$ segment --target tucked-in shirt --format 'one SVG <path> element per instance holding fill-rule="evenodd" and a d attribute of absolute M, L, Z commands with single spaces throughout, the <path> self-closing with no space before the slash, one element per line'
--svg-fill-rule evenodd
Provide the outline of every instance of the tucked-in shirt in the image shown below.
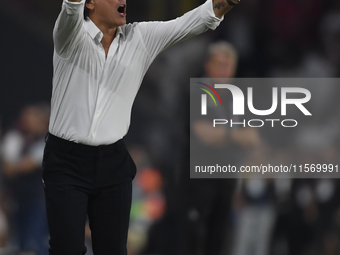
<path fill-rule="evenodd" d="M 113 143 L 125 136 L 129 128 L 132 105 L 143 78 L 151 63 L 160 52 L 173 44 L 199 34 L 209 29 L 214 29 L 218 26 L 222 19 L 217 18 L 214 13 L 212 0 L 207 0 L 204 4 L 176 19 L 165 22 L 138 22 L 118 27 L 115 37 L 110 46 L 107 56 L 101 42 L 103 34 L 91 20 L 85 21 L 83 15 L 85 0 L 78 2 L 71 2 L 64 0 L 61 11 L 56 22 L 53 33 L 54 47 L 53 65 L 54 69 L 49 132 L 61 138 L 75 142 L 96 146 Z"/>

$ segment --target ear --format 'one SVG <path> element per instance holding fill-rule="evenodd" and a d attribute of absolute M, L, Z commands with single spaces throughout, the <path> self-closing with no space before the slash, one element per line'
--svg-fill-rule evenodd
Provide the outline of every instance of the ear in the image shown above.
<path fill-rule="evenodd" d="M 88 2 L 87 0 L 85 4 L 86 6 L 89 10 L 93 10 L 94 8 L 94 0 L 88 0 Z"/>

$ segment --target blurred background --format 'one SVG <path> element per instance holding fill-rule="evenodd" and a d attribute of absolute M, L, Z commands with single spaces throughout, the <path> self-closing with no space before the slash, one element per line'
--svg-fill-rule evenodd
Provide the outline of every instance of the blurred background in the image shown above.
<path fill-rule="evenodd" d="M 206 77 L 209 71 L 206 63 L 212 60 L 212 55 L 207 59 L 209 44 L 223 40 L 235 46 L 237 56 L 223 52 L 224 58 L 214 63 L 222 68 L 233 68 L 232 77 L 339 77 L 340 70 L 340 0 L 242 0 L 226 17 L 218 28 L 167 49 L 158 56 L 146 75 L 133 107 L 131 127 L 125 140 L 138 169 L 134 185 L 133 200 L 128 245 L 129 255 L 206 255 L 210 254 L 261 255 L 331 255 L 340 254 L 340 184 L 338 179 L 245 179 L 232 182 L 198 180 L 189 180 L 189 86 L 191 77 Z M 0 255 L 13 254 L 46 255 L 48 239 L 41 180 L 41 157 L 48 125 L 49 103 L 51 92 L 53 43 L 52 38 L 53 26 L 61 7 L 62 0 L 12 0 L 2 2 L 0 6 L 1 41 L 0 132 Z M 336 96 L 340 94 L 340 86 L 333 84 L 326 86 L 315 84 L 309 87 L 311 95 L 317 95 L 310 108 L 321 117 L 303 121 L 293 132 L 281 134 L 279 129 L 262 129 L 251 135 L 246 134 L 237 164 L 250 164 L 284 162 L 297 164 L 322 162 L 338 164 L 340 152 L 340 105 Z M 127 22 L 172 19 L 201 4 L 204 0 L 128 0 Z M 90 231 L 87 227 L 86 236 L 89 255 L 91 254 Z M 257 89 L 259 95 L 267 96 L 272 91 Z"/>

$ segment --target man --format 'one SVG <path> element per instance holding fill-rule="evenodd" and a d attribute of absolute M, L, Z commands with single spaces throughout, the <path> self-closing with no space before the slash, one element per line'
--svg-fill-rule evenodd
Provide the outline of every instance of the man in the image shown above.
<path fill-rule="evenodd" d="M 230 249 L 227 237 L 228 231 L 228 226 L 233 198 L 236 186 L 236 179 L 227 179 L 188 179 L 187 164 L 182 172 L 182 178 L 180 179 L 182 188 L 178 200 L 183 200 L 183 216 L 184 226 L 181 251 L 181 255 L 191 254 L 212 255 L 219 255 L 229 253 L 224 250 Z M 215 107 L 214 102 L 208 100 L 207 106 L 209 114 L 208 120 L 206 115 L 201 115 L 199 111 L 195 113 L 191 111 L 190 122 L 190 129 L 191 155 L 196 155 L 195 164 L 200 165 L 214 165 L 222 159 L 232 166 L 238 166 L 242 160 L 246 157 L 247 150 L 259 145 L 259 135 L 257 129 L 251 128 L 229 128 L 224 125 L 213 127 L 209 118 L 220 118 L 221 115 L 226 117 L 227 119 L 231 118 L 235 121 L 239 121 L 231 113 L 232 106 L 227 105 L 223 109 Z M 237 68 L 238 57 L 235 48 L 229 43 L 222 41 L 209 44 L 207 57 L 204 67 L 205 73 L 204 77 L 210 78 L 211 84 L 228 83 L 234 78 Z M 231 96 L 227 90 L 219 90 L 218 92 L 223 103 L 231 103 Z M 197 94 L 196 98 L 200 98 L 201 91 L 197 89 Z M 196 105 L 193 109 L 200 109 L 200 105 Z M 200 99 L 196 102 L 200 104 Z M 190 103 L 195 105 L 195 101 Z M 184 193 L 186 197 L 183 199 Z"/>
<path fill-rule="evenodd" d="M 151 63 L 158 53 L 175 43 L 211 29 L 215 29 L 221 21 L 224 15 L 238 2 L 230 0 L 209 0 L 201 6 L 179 18 L 168 22 L 147 22 L 126 24 L 126 1 L 122 0 L 64 0 L 61 12 L 57 20 L 53 33 L 55 46 L 53 86 L 49 132 L 43 160 L 43 180 L 45 189 L 47 213 L 50 233 L 50 255 L 68 255 L 85 254 L 84 237 L 85 220 L 88 213 L 92 237 L 94 255 L 122 255 L 127 253 L 126 246 L 131 198 L 131 184 L 136 172 L 136 168 L 122 141 L 129 127 L 131 107 L 143 77 Z"/>
<path fill-rule="evenodd" d="M 192 118 L 192 131 L 200 145 L 197 147 L 204 146 L 212 147 L 209 149 L 216 148 L 219 152 L 221 147 L 233 144 L 243 148 L 250 148 L 258 144 L 259 140 L 258 134 L 258 130 L 253 128 L 228 129 L 223 125 L 213 127 L 210 120 L 207 120 L 200 114 Z M 205 72 L 205 76 L 211 79 L 212 84 L 216 84 L 221 83 L 221 81 L 227 82 L 227 81 L 231 82 L 235 75 L 237 68 L 238 56 L 235 48 L 229 43 L 222 41 L 210 44 L 208 50 L 208 55 L 204 66 Z M 223 97 L 228 97 L 228 90 L 220 90 L 219 93 Z M 216 114 L 217 109 L 208 103 L 209 111 Z M 229 116 L 235 120 L 233 121 L 238 121 L 235 116 Z M 231 112 L 226 112 L 226 116 L 231 115 Z M 230 102 L 229 98 L 224 101 Z M 230 157 L 232 160 L 238 153 L 234 157 Z M 232 107 L 228 107 L 230 110 Z M 230 155 L 231 152 L 227 153 Z"/>
<path fill-rule="evenodd" d="M 13 230 L 14 245 L 19 251 L 26 252 L 35 252 L 39 255 L 46 255 L 48 248 L 46 244 L 48 233 L 44 199 L 43 190 L 41 183 L 41 161 L 45 143 L 44 140 L 48 127 L 49 109 L 45 104 L 29 105 L 23 109 L 17 123 L 16 127 L 7 132 L 1 144 L 2 154 L 2 165 L 4 177 L 4 183 L 10 194 L 16 206 L 10 212 L 11 226 Z"/>

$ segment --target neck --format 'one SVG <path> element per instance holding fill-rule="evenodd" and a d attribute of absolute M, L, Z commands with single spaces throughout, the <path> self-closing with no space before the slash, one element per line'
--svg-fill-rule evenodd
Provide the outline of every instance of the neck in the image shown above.
<path fill-rule="evenodd" d="M 96 24 L 98 28 L 102 31 L 103 35 L 102 41 L 101 42 L 105 48 L 105 45 L 110 45 L 114 39 L 115 38 L 118 27 L 110 28 L 105 27 L 107 26 L 101 26 L 99 23 L 98 25 Z"/>
<path fill-rule="evenodd" d="M 101 43 L 105 51 L 105 58 L 107 58 L 109 51 L 110 46 L 116 35 L 116 34 L 118 27 L 109 27 L 104 23 L 99 22 L 95 20 L 92 20 L 95 24 L 101 31 L 103 33 L 103 37 L 101 41 Z"/>
<path fill-rule="evenodd" d="M 105 46 L 109 46 L 115 38 L 118 27 L 111 27 L 97 19 L 96 18 L 95 16 L 90 17 L 91 19 L 96 26 L 100 29 L 103 34 L 103 37 L 101 42 L 105 49 Z"/>

